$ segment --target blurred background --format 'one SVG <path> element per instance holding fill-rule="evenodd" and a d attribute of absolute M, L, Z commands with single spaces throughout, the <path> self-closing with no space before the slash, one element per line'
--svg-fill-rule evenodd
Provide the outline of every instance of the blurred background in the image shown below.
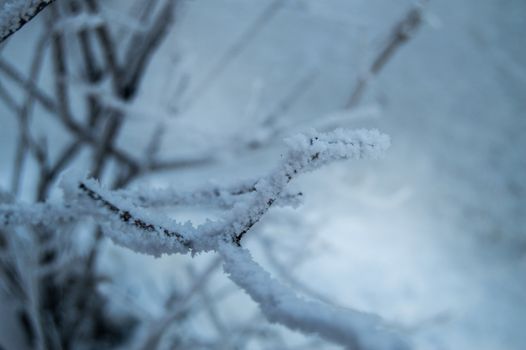
<path fill-rule="evenodd" d="M 188 192 L 204 184 L 228 184 L 266 174 L 277 164 L 284 149 L 282 139 L 308 129 L 375 128 L 390 135 L 392 147 L 382 160 L 336 163 L 296 180 L 291 187 L 305 195 L 299 208 L 275 208 L 247 235 L 245 244 L 272 274 L 305 296 L 378 314 L 408 334 L 416 349 L 526 349 L 526 281 L 526 44 L 526 2 L 519 0 L 447 0 L 418 3 L 402 0 L 336 0 L 80 1 L 58 0 L 0 46 L 0 187 L 24 202 L 60 197 L 59 173 L 69 168 L 94 175 L 109 187 L 172 186 Z M 152 258 L 135 254 L 96 237 L 98 254 L 95 270 L 110 280 L 95 287 L 114 314 L 153 324 L 167 314 L 166 299 L 179 296 L 204 271 L 211 268 L 207 284 L 185 316 L 172 322 L 167 348 L 268 349 L 333 349 L 333 345 L 266 323 L 253 302 L 224 277 L 214 256 Z M 66 90 L 69 115 L 112 146 L 87 141 L 50 176 L 50 171 L 68 148 L 81 138 L 64 116 L 60 92 Z M 114 75 L 97 30 L 105 27 L 112 38 L 115 55 L 123 70 L 136 71 L 139 78 Z M 218 212 L 205 206 L 188 208 L 170 207 L 161 209 L 175 217 L 200 222 Z M 70 255 L 82 255 L 93 246 L 92 228 L 72 231 L 84 237 Z M 99 156 L 112 147 L 122 151 L 141 165 L 136 169 L 112 153 L 106 158 Z M 9 339 L 6 326 L 0 344 L 9 349 L 18 341 Z M 67 73 L 61 72 L 59 54 L 67 61 Z M 125 339 L 140 339 L 141 331 Z M 174 18 L 162 17 L 168 10 Z"/>

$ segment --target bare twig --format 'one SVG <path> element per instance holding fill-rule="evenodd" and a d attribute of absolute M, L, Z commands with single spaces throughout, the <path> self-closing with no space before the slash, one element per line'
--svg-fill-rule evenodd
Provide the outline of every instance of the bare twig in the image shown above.
<path fill-rule="evenodd" d="M 36 201 L 44 201 L 46 197 L 51 186 L 62 170 L 73 160 L 80 150 L 82 145 L 82 142 L 78 140 L 75 140 L 67 147 L 62 150 L 58 158 L 53 166 L 48 167 L 46 172 L 40 177 L 39 182 L 37 188 Z"/>
<path fill-rule="evenodd" d="M 24 160 L 30 142 L 29 117 L 34 104 L 34 95 L 26 90 L 26 95 L 24 103 L 18 114 L 19 128 L 19 137 L 13 170 L 11 190 L 14 195 L 18 193 L 20 182 L 22 175 Z M 36 83 L 38 80 L 38 76 L 42 66 L 46 46 L 48 42 L 48 35 L 44 34 L 37 42 L 37 43 L 30 70 L 29 79 Z"/>
<path fill-rule="evenodd" d="M 152 24 L 148 31 L 144 32 L 136 32 L 132 38 L 125 59 L 127 70 L 121 86 L 120 95 L 125 101 L 134 96 L 140 83 L 140 79 L 143 77 L 145 68 L 151 57 L 167 33 L 168 29 L 173 22 L 174 16 L 175 0 L 165 0 L 164 5 L 159 11 L 157 17 L 152 20 Z"/>
<path fill-rule="evenodd" d="M 103 171 L 106 164 L 106 160 L 111 153 L 109 151 L 112 146 L 116 140 L 116 137 L 121 125 L 122 125 L 123 115 L 119 111 L 111 110 L 108 112 L 109 116 L 106 127 L 103 130 L 103 134 L 100 141 L 98 146 L 95 149 L 95 153 L 93 163 L 93 167 L 92 176 L 97 179 L 101 176 Z"/>
<path fill-rule="evenodd" d="M 190 95 L 187 100 L 184 107 L 188 109 L 208 90 L 222 73 L 242 52 L 251 41 L 270 21 L 277 14 L 284 4 L 285 0 L 274 0 L 265 7 L 265 9 L 256 18 L 245 31 L 241 33 L 240 37 L 234 42 L 232 46 L 228 48 L 212 67 L 198 85 L 190 91 Z"/>
<path fill-rule="evenodd" d="M 215 257 L 202 272 L 193 277 L 193 282 L 191 285 L 183 295 L 176 297 L 169 297 L 166 303 L 167 312 L 159 319 L 153 321 L 149 326 L 149 331 L 140 347 L 139 348 L 143 350 L 156 349 L 158 344 L 161 340 L 164 333 L 169 327 L 175 321 L 182 317 L 187 310 L 191 301 L 196 295 L 197 293 L 205 288 L 207 283 L 210 281 L 210 276 L 221 267 L 221 260 L 219 257 Z"/>
<path fill-rule="evenodd" d="M 51 112 L 55 112 L 57 108 L 53 99 L 45 92 L 41 89 L 30 79 L 24 77 L 22 73 L 17 70 L 13 65 L 9 63 L 4 59 L 0 57 L 0 69 L 5 75 L 11 79 L 25 90 L 29 91 L 41 104 L 45 109 Z"/>
<path fill-rule="evenodd" d="M 410 9 L 402 20 L 395 25 L 387 42 L 376 57 L 365 75 L 360 77 L 346 105 L 346 109 L 351 109 L 357 106 L 361 100 L 364 92 L 371 78 L 379 74 L 382 69 L 402 45 L 406 43 L 413 37 L 420 27 L 422 23 L 422 18 L 423 4 L 421 3 Z"/>
<path fill-rule="evenodd" d="M 0 98 L 10 110 L 16 114 L 19 113 L 20 108 L 19 107 L 17 102 L 16 101 L 2 84 L 0 80 Z"/>
<path fill-rule="evenodd" d="M 117 46 L 106 23 L 104 21 L 94 30 L 100 44 L 106 62 L 106 66 L 112 77 L 114 91 L 117 92 L 120 90 L 120 84 L 122 72 L 119 64 L 116 49 L 117 51 Z M 91 14 L 100 15 L 100 12 L 97 0 L 86 0 L 88 10 Z"/>

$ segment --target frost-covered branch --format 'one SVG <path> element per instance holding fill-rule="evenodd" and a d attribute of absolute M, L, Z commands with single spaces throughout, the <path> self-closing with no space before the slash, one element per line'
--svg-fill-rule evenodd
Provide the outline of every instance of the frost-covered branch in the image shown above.
<path fill-rule="evenodd" d="M 6 39 L 11 35 L 20 29 L 46 7 L 51 4 L 54 0 L 3 0 L 0 4 L 0 43 Z"/>
<path fill-rule="evenodd" d="M 79 183 L 65 184 L 66 200 L 65 204 L 46 204 L 23 205 L 19 204 L 0 207 L 0 222 L 2 226 L 13 226 L 26 224 L 35 225 L 43 223 L 54 223 L 71 221 L 83 215 L 95 216 L 99 222 L 105 226 L 107 235 L 117 242 L 133 250 L 155 255 L 166 253 L 177 253 L 196 252 L 213 250 L 218 238 L 230 240 L 239 245 L 242 238 L 261 218 L 282 195 L 286 194 L 285 190 L 288 183 L 299 174 L 313 170 L 335 160 L 370 158 L 378 157 L 389 145 L 389 138 L 375 130 L 365 130 L 351 131 L 338 130 L 331 133 L 300 135 L 288 140 L 289 149 L 279 166 L 268 175 L 255 182 L 252 187 L 244 183 L 232 188 L 239 192 L 228 195 L 239 195 L 245 192 L 250 192 L 250 198 L 245 201 L 240 201 L 220 220 L 207 222 L 196 227 L 189 223 L 183 224 L 138 206 L 120 192 L 109 191 L 103 188 L 94 180 L 86 180 Z"/>
<path fill-rule="evenodd" d="M 146 208 L 168 206 L 204 206 L 212 208 L 229 209 L 252 193 L 256 191 L 255 185 L 258 180 L 246 180 L 229 186 L 223 186 L 215 184 L 211 184 L 194 190 L 182 190 L 173 187 L 155 188 L 147 188 L 143 187 L 135 189 L 119 190 L 118 194 L 138 205 Z M 288 205 L 297 207 L 304 193 L 298 192 L 288 192 L 282 194 L 279 199 L 278 204 L 284 206 Z"/>
<path fill-rule="evenodd" d="M 314 333 L 330 341 L 343 345 L 348 349 L 355 349 L 382 350 L 386 349 L 395 350 L 408 349 L 409 347 L 400 336 L 382 322 L 378 316 L 364 313 L 355 310 L 339 308 L 318 302 L 304 300 L 273 278 L 259 265 L 253 260 L 247 250 L 229 245 L 221 245 L 219 249 L 224 261 L 224 269 L 232 281 L 244 290 L 254 301 L 258 303 L 263 313 L 270 322 L 279 323 L 291 329 L 307 333 Z"/>
<path fill-rule="evenodd" d="M 389 138 L 375 130 L 363 130 L 351 131 L 338 130 L 328 133 L 311 133 L 294 137 L 287 141 L 288 149 L 278 167 L 267 175 L 256 181 L 243 182 L 230 188 L 227 196 L 247 196 L 246 200 L 240 200 L 220 219 L 195 226 L 190 223 L 181 223 L 169 217 L 150 211 L 148 207 L 136 205 L 124 191 L 110 191 L 102 187 L 94 180 L 77 180 L 68 176 L 63 182 L 64 203 L 8 204 L 0 206 L 0 229 L 19 225 L 48 226 L 75 221 L 87 216 L 95 218 L 105 234 L 117 243 L 135 251 L 152 255 L 197 253 L 211 251 L 219 252 L 223 259 L 225 272 L 259 304 L 265 316 L 272 322 L 278 322 L 294 330 L 317 334 L 326 339 L 346 346 L 351 349 L 406 349 L 405 344 L 377 317 L 352 310 L 343 309 L 317 302 L 304 300 L 275 280 L 252 259 L 247 251 L 240 247 L 242 238 L 286 192 L 287 184 L 297 176 L 337 160 L 372 158 L 379 157 L 389 145 Z"/>
<path fill-rule="evenodd" d="M 164 253 L 185 253 L 190 251 L 193 247 L 193 239 L 195 235 L 195 230 L 190 223 L 186 224 L 181 224 L 169 218 L 154 215 L 138 208 L 131 203 L 122 201 L 110 192 L 105 190 L 96 184 L 95 180 L 81 182 L 78 186 L 79 190 L 91 201 L 108 214 L 109 220 L 104 225 L 105 233 L 117 242 L 134 250 L 154 255 L 158 255 Z M 132 228 L 136 233 L 129 236 L 124 233 Z"/>
<path fill-rule="evenodd" d="M 81 183 L 80 188 L 88 197 L 109 213 L 114 220 L 117 216 L 121 224 L 131 225 L 140 230 L 150 232 L 141 239 L 133 238 L 117 231 L 112 238 L 132 249 L 156 255 L 164 253 L 175 253 L 185 251 L 180 244 L 194 253 L 214 249 L 214 241 L 221 237 L 231 240 L 239 245 L 242 238 L 261 218 L 284 192 L 287 184 L 298 175 L 313 170 L 330 162 L 345 159 L 353 159 L 372 158 L 380 156 L 389 145 L 389 138 L 375 130 L 365 130 L 351 131 L 338 130 L 331 133 L 300 135 L 288 140 L 289 149 L 278 168 L 255 183 L 250 200 L 237 203 L 221 220 L 207 222 L 194 228 L 191 224 L 182 225 L 170 219 L 154 216 L 114 193 L 98 188 L 95 182 Z M 174 239 L 178 244 L 170 246 Z M 119 228 L 125 232 L 126 226 Z M 156 247 L 152 252 L 147 250 Z"/>
<path fill-rule="evenodd" d="M 335 131 L 321 134 L 313 133 L 306 135 L 298 135 L 288 140 L 289 150 L 279 167 L 272 173 L 258 181 L 255 186 L 255 196 L 251 203 L 234 211 L 229 224 L 229 230 L 238 244 L 243 237 L 260 219 L 276 201 L 284 191 L 287 184 L 299 174 L 314 170 L 330 162 L 347 159 L 353 159 L 374 158 L 380 156 L 389 146 L 389 138 L 375 130 L 359 130 L 350 132 L 339 129 Z"/>

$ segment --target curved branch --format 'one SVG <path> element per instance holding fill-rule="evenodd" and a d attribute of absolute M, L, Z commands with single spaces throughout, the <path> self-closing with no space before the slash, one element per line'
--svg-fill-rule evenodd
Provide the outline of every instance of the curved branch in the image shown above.
<path fill-rule="evenodd" d="M 289 150 L 278 168 L 255 183 L 250 200 L 237 202 L 222 220 L 210 221 L 196 227 L 189 223 L 183 224 L 140 207 L 125 198 L 122 194 L 106 190 L 93 180 L 77 182 L 68 175 L 63 186 L 66 196 L 66 204 L 58 205 L 56 211 L 50 203 L 29 206 L 19 205 L 7 207 L 0 207 L 0 227 L 7 226 L 42 223 L 47 224 L 77 219 L 86 215 L 94 217 L 106 228 L 105 233 L 117 243 L 135 251 L 157 256 L 161 254 L 190 253 L 204 252 L 216 249 L 218 242 L 223 241 L 232 242 L 239 246 L 242 238 L 267 212 L 274 203 L 282 197 L 289 182 L 298 175 L 318 168 L 333 161 L 348 159 L 378 158 L 389 145 L 389 138 L 375 130 L 365 130 L 351 131 L 337 130 L 331 133 L 300 135 L 288 140 Z"/>
<path fill-rule="evenodd" d="M 377 316 L 350 309 L 340 308 L 316 301 L 308 301 L 299 297 L 292 291 L 270 276 L 270 274 L 254 261 L 247 250 L 227 244 L 219 246 L 219 250 L 224 260 L 224 269 L 232 281 L 244 290 L 259 305 L 262 312 L 270 322 L 280 323 L 290 329 L 312 334 L 316 334 L 328 340 L 342 345 L 349 349 L 355 350 L 362 349 L 374 350 L 387 349 L 396 350 L 409 349 L 409 345 L 393 330 Z"/>

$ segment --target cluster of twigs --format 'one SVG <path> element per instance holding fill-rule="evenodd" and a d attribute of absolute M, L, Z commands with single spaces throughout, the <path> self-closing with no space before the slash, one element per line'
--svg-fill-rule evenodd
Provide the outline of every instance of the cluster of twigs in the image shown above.
<path fill-rule="evenodd" d="M 96 0 L 58 2 L 49 8 L 44 19 L 47 28 L 37 40 L 29 73 L 26 77 L 15 65 L 0 57 L 0 70 L 11 83 L 21 87 L 25 95 L 20 105 L 5 86 L 0 84 L 0 97 L 17 118 L 19 134 L 12 177 L 11 192 L 15 195 L 19 194 L 26 164 L 31 158 L 37 162 L 38 171 L 35 201 L 43 201 L 63 170 L 77 163 L 82 151 L 91 152 L 91 176 L 101 179 L 111 162 L 116 162 L 119 172 L 113 180 L 113 188 L 121 188 L 138 176 L 144 173 L 196 164 L 204 160 L 189 160 L 147 161 L 135 157 L 116 145 L 117 138 L 126 118 L 126 111 L 120 108 L 136 97 L 148 63 L 174 21 L 176 1 L 148 1 L 139 16 L 143 26 L 131 32 L 128 44 L 124 47 L 118 43 Z M 31 320 L 24 319 L 28 339 L 35 339 L 36 329 L 41 329 L 41 340 L 46 348 L 72 348 L 81 337 L 90 337 L 92 342 L 121 342 L 129 333 L 131 318 L 116 326 L 104 314 L 104 300 L 97 288 L 100 278 L 95 270 L 100 230 L 95 235 L 95 242 L 87 253 L 77 257 L 74 267 L 57 274 L 56 269 L 44 267 L 55 265 L 64 248 L 57 231 L 41 226 L 33 229 L 40 252 L 39 264 L 41 268 L 38 286 L 39 291 L 37 309 Z M 45 139 L 34 137 L 30 125 L 35 105 L 42 108 L 72 136 L 56 155 L 51 155 Z M 85 114 L 71 106 L 72 87 L 79 79 L 88 92 L 83 96 L 86 108 Z M 53 87 L 50 93 L 37 85 L 47 54 L 51 58 Z M 81 67 L 71 57 L 71 44 L 80 47 Z M 98 87 L 105 82 L 111 85 L 110 95 Z M 12 271 L 7 264 L 3 264 L 3 271 Z M 95 334 L 85 334 L 89 327 Z M 69 309 L 77 309 L 77 312 L 65 312 Z M 65 276 L 58 280 L 57 275 Z"/>
<path fill-rule="evenodd" d="M 174 0 L 143 0 L 135 8 L 134 19 L 139 25 L 120 37 L 115 33 L 98 0 L 69 0 L 49 6 L 44 16 L 46 28 L 37 39 L 28 75 L 24 74 L 16 65 L 0 56 L 0 72 L 5 80 L 0 81 L 0 99 L 16 118 L 18 125 L 18 136 L 10 192 L 15 199 L 22 192 L 27 164 L 33 159 L 38 168 L 34 198 L 39 203 L 46 199 L 63 170 L 78 164 L 83 154 L 89 154 L 89 176 L 109 183 L 110 189 L 122 189 L 141 176 L 167 170 L 171 171 L 208 164 L 216 159 L 214 154 L 209 153 L 189 158 L 158 159 L 157 153 L 161 139 L 156 132 L 149 143 L 147 156 L 140 157 L 119 146 L 117 141 L 128 116 L 127 105 L 137 97 L 149 63 L 174 23 L 178 3 Z M 0 273 L 4 289 L 18 304 L 17 318 L 31 348 L 73 348 L 79 344 L 108 347 L 121 345 L 134 336 L 137 323 L 145 321 L 133 315 L 118 319 L 106 313 L 105 306 L 108 301 L 98 288 L 104 280 L 96 267 L 102 233 L 100 227 L 93 230 L 94 241 L 86 253 L 72 253 L 68 264 L 63 262 L 63 252 L 72 243 L 60 230 L 44 225 L 31 225 L 30 230 L 36 251 L 36 271 L 29 272 L 17 262 L 22 258 L 15 255 L 17 241 L 10 233 L 0 231 Z M 193 283 L 188 290 L 167 299 L 165 315 L 148 323 L 140 342 L 143 349 L 157 348 L 170 325 L 185 318 L 195 304 L 194 297 L 198 295 L 204 310 L 220 334 L 231 328 L 218 316 L 217 303 L 225 296 L 212 298 L 205 287 L 219 264 L 214 261 L 201 272 L 189 271 Z M 180 112 L 196 103 L 212 84 L 280 10 L 285 1 L 275 0 L 269 3 L 257 17 L 211 67 L 201 84 L 196 84 L 181 102 Z M 346 107 L 353 108 L 359 104 L 368 81 L 382 69 L 399 47 L 411 37 L 421 24 L 421 8 L 415 8 L 394 28 L 392 36 L 372 64 L 368 77 L 359 79 Z M 251 139 L 236 146 L 251 150 L 267 145 L 284 131 L 278 122 L 298 101 L 315 79 L 317 72 L 307 72 L 260 122 L 261 126 L 269 130 L 265 139 Z M 42 109 L 69 134 L 69 141 L 52 153 L 45 137 L 35 136 L 31 126 L 37 109 Z M 192 199 L 192 203 L 217 202 L 222 207 L 232 208 L 241 196 L 257 193 L 254 181 L 234 188 L 207 189 Z M 299 194 L 282 193 L 261 203 L 259 210 L 235 230 L 231 240 L 239 246 L 243 238 L 276 201 L 295 199 Z M 112 204 L 84 183 L 79 189 L 97 201 L 105 200 L 122 221 L 134 224 L 138 230 L 152 231 L 153 225 Z M 52 87 L 49 91 L 38 85 L 46 57 L 51 61 Z M 17 28 L 0 39 L 17 40 L 14 32 L 52 2 L 44 0 Z M 203 341 L 198 336 L 171 339 L 172 345 L 185 346 Z M 238 330 L 238 335 L 261 337 L 265 336 L 262 326 Z M 216 347 L 238 346 L 247 339 L 223 337 Z M 79 83 L 82 87 L 83 110 L 72 104 L 72 95 L 78 92 Z M 134 199 L 137 204 L 147 206 L 161 197 L 149 198 L 142 194 Z M 17 99 L 3 81 L 18 87 L 23 93 L 22 99 Z M 78 48 L 78 58 L 71 55 L 72 47 Z M 78 230 L 73 223 L 63 230 Z M 320 155 L 313 154 L 311 161 L 316 161 Z"/>

